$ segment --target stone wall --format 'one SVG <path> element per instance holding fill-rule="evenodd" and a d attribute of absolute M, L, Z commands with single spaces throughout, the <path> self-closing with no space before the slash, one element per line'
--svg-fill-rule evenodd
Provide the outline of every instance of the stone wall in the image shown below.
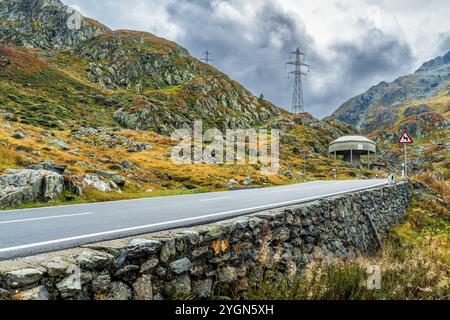
<path fill-rule="evenodd" d="M 320 252 L 331 258 L 336 257 L 351 258 L 359 254 L 367 255 L 377 250 L 379 245 L 374 230 L 374 226 L 381 238 L 393 227 L 402 221 L 411 197 L 408 183 L 394 185 L 335 197 L 316 202 L 254 214 L 223 222 L 181 230 L 170 231 L 91 245 L 64 251 L 0 263 L 0 299 L 168 299 L 178 295 L 191 295 L 197 298 L 211 298 L 215 285 L 232 284 L 236 290 L 244 292 L 248 286 L 248 275 L 257 267 L 272 268 L 276 266 L 281 272 L 299 272 Z"/>

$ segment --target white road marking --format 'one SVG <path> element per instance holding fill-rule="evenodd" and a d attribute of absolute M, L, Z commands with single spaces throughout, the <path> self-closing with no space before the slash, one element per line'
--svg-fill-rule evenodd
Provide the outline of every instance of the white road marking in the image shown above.
<path fill-rule="evenodd" d="M 47 216 L 48 217 L 33 218 L 16 220 L 4 221 L 0 222 L 0 225 L 9 224 L 26 222 L 43 220 L 58 219 L 71 217 L 80 216 L 92 215 L 95 213 L 88 212 L 86 213 L 71 214 L 65 215 Z"/>
<path fill-rule="evenodd" d="M 163 198 L 180 198 L 185 197 L 200 196 L 206 193 L 194 193 L 192 194 L 187 194 L 170 196 L 160 197 L 150 197 L 146 198 L 130 199 L 111 201 L 88 203 L 76 204 L 45 207 L 29 208 L 24 209 L 6 210 L 0 210 L 0 216 L 6 214 L 10 215 L 11 214 L 23 212 L 28 211 L 33 211 L 54 209 L 69 208 L 73 207 L 92 206 L 96 206 L 100 205 L 121 203 L 132 202 L 157 200 Z M 314 181 L 306 183 L 299 184 L 299 186 L 306 186 L 320 182 L 324 181 Z M 253 189 L 249 190 L 242 190 L 239 192 L 250 192 L 255 190 Z M 226 193 L 230 191 L 225 191 L 223 192 L 214 192 L 215 194 Z M 267 189 L 280 188 L 284 188 L 282 187 L 273 187 Z M 345 182 L 344 180 L 339 182 Z M 259 190 L 265 190 L 264 188 Z"/>
<path fill-rule="evenodd" d="M 205 199 L 199 201 L 201 202 L 205 202 L 216 201 L 221 200 L 230 199 L 233 197 L 219 197 L 221 198 L 217 198 Z"/>
<path fill-rule="evenodd" d="M 324 188 L 323 184 L 318 186 L 313 186 L 309 188 L 297 189 L 284 189 L 269 191 L 266 193 L 271 194 L 282 193 L 286 192 L 301 191 L 311 191 L 311 190 Z M 339 181 L 334 183 L 335 186 L 345 183 L 345 181 Z M 279 187 L 282 188 L 284 187 Z"/>
<path fill-rule="evenodd" d="M 39 247 L 84 239 L 93 238 L 135 231 L 148 229 L 161 226 L 166 226 L 186 222 L 190 222 L 207 218 L 212 218 L 229 215 L 236 213 L 246 213 L 261 210 L 270 209 L 309 202 L 343 194 L 371 189 L 383 186 L 388 185 L 388 181 L 374 185 L 351 189 L 339 192 L 335 192 L 330 194 L 325 194 L 318 196 L 273 204 L 250 208 L 236 210 L 212 214 L 207 215 L 176 220 L 141 226 L 127 228 L 96 233 L 59 239 L 36 243 L 0 249 L 0 253 L 4 253 L 14 251 Z"/>

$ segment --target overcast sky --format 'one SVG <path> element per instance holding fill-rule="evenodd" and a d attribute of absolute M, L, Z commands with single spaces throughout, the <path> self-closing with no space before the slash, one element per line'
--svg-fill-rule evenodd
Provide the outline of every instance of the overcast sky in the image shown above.
<path fill-rule="evenodd" d="M 288 79 L 288 73 L 291 69 L 285 70 L 285 62 L 289 61 L 289 53 L 299 46 L 306 54 L 306 62 L 312 66 L 304 87 L 306 110 L 319 118 L 329 115 L 348 99 L 365 91 L 371 86 L 383 81 L 391 81 L 400 76 L 414 71 L 425 61 L 450 51 L 450 0 L 244 0 L 130 0 L 126 1 L 112 0 L 62 0 L 79 10 L 85 15 L 96 19 L 114 29 L 131 29 L 147 31 L 176 42 L 188 49 L 193 56 L 201 58 L 202 52 L 208 49 L 215 60 L 212 64 L 245 86 L 256 95 L 263 93 L 267 99 L 290 111 L 292 96 L 293 79 Z"/>

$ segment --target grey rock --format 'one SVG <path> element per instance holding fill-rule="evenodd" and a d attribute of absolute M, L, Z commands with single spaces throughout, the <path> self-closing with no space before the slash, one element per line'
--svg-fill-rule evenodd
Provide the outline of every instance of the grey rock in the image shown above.
<path fill-rule="evenodd" d="M 114 173 L 109 172 L 97 169 L 97 170 L 94 171 L 94 173 L 104 178 L 109 179 L 120 187 L 124 187 L 126 183 L 126 178 L 125 178 Z"/>
<path fill-rule="evenodd" d="M 203 246 L 205 247 L 202 247 L 192 250 L 191 256 L 193 260 L 195 260 L 205 255 L 209 252 L 209 247 Z"/>
<path fill-rule="evenodd" d="M 62 298 L 65 299 L 75 297 L 81 290 L 82 289 L 81 284 L 81 276 L 77 274 L 74 274 L 68 277 L 67 277 L 60 282 L 56 284 L 56 286 Z"/>
<path fill-rule="evenodd" d="M 129 265 L 125 267 L 118 270 L 118 271 L 114 273 L 113 277 L 116 278 L 125 279 L 130 276 L 132 276 L 137 273 L 140 269 L 140 267 L 136 265 Z"/>
<path fill-rule="evenodd" d="M 37 165 L 33 165 L 26 167 L 26 169 L 37 170 L 43 170 L 52 171 L 62 175 L 65 173 L 68 166 L 63 164 L 55 164 L 51 161 L 44 161 Z"/>
<path fill-rule="evenodd" d="M 146 273 L 150 272 L 159 265 L 159 260 L 155 258 L 147 260 L 144 264 L 143 263 L 140 269 L 140 273 Z"/>
<path fill-rule="evenodd" d="M 134 294 L 134 299 L 139 300 L 153 300 L 153 293 L 151 277 L 150 275 L 143 275 L 133 284 Z"/>
<path fill-rule="evenodd" d="M 199 243 L 200 240 L 200 236 L 198 232 L 190 231 L 184 231 L 183 234 L 184 235 L 188 238 L 191 245 L 195 245 Z"/>
<path fill-rule="evenodd" d="M 11 134 L 11 137 L 16 139 L 21 140 L 26 138 L 25 134 L 21 132 L 13 132 L 15 133 Z"/>
<path fill-rule="evenodd" d="M 245 185 L 250 185 L 254 183 L 255 181 L 253 178 L 249 177 L 248 177 L 244 179 L 242 183 Z"/>
<path fill-rule="evenodd" d="M 120 164 L 123 168 L 128 169 L 132 169 L 133 167 L 133 163 L 132 163 L 128 161 L 122 161 Z"/>
<path fill-rule="evenodd" d="M 190 260 L 186 258 L 182 258 L 184 259 L 181 259 L 171 263 L 170 266 L 171 270 L 176 274 L 178 275 L 186 272 L 190 269 L 192 264 Z"/>
<path fill-rule="evenodd" d="M 55 260 L 53 261 L 49 261 L 42 264 L 43 267 L 46 268 L 47 272 L 50 277 L 56 277 L 66 272 L 69 267 L 69 263 L 65 262 L 61 260 Z"/>
<path fill-rule="evenodd" d="M 145 257 L 148 257 L 155 254 L 160 250 L 161 246 L 161 242 L 159 241 L 154 240 L 138 239 L 133 239 L 129 244 L 126 249 L 126 251 L 128 258 L 133 259 Z"/>
<path fill-rule="evenodd" d="M 110 285 L 110 290 L 107 296 L 108 301 L 109 300 L 118 301 L 123 301 L 130 300 L 132 297 L 132 290 L 127 285 L 122 282 L 112 282 Z"/>
<path fill-rule="evenodd" d="M 112 191 L 111 187 L 109 183 L 101 180 L 98 176 L 94 175 L 87 174 L 83 176 L 82 184 L 84 188 L 93 188 L 100 191 L 104 192 L 108 192 Z"/>
<path fill-rule="evenodd" d="M 226 254 L 212 256 L 208 258 L 208 262 L 214 264 L 220 264 L 229 260 L 230 260 L 231 256 L 231 253 L 229 252 L 224 253 Z"/>
<path fill-rule="evenodd" d="M 89 250 L 85 250 L 75 257 L 76 261 L 83 269 L 90 270 L 95 270 L 105 268 L 113 263 L 114 257 L 111 255 L 104 252 Z"/>
<path fill-rule="evenodd" d="M 166 277 L 167 273 L 167 269 L 166 269 L 162 267 L 158 267 L 155 269 L 155 273 L 158 277 L 162 278 Z"/>
<path fill-rule="evenodd" d="M 81 17 L 79 28 L 68 28 L 67 22 L 73 11 L 69 11 L 68 7 L 59 1 L 53 0 L 40 0 L 36 1 L 8 1 L 8 5 L 2 6 L 0 10 L 0 17 L 4 20 L 11 20 L 15 23 L 1 23 L 0 41 L 30 48 L 35 48 L 69 50 L 75 48 L 87 40 L 109 30 L 100 24 Z M 38 20 L 39 24 L 34 22 Z"/>
<path fill-rule="evenodd" d="M 173 240 L 171 241 L 167 241 L 163 247 L 162 247 L 160 255 L 160 260 L 164 263 L 166 263 L 171 260 L 170 259 L 176 255 L 176 250 L 175 241 Z"/>
<path fill-rule="evenodd" d="M 48 145 L 56 147 L 60 149 L 61 150 L 66 151 L 71 149 L 67 146 L 67 145 L 65 141 L 56 139 L 55 140 L 51 140 L 47 142 Z"/>
<path fill-rule="evenodd" d="M 0 207 L 11 206 L 15 206 L 27 202 L 33 202 L 40 201 L 47 202 L 55 199 L 62 193 L 64 185 L 64 178 L 60 175 L 50 171 L 22 169 L 16 170 L 11 169 L 6 171 L 6 175 L 0 175 Z"/>
<path fill-rule="evenodd" d="M 5 273 L 3 280 L 9 288 L 19 288 L 35 284 L 41 280 L 45 273 L 41 270 L 33 268 L 27 268 Z"/>

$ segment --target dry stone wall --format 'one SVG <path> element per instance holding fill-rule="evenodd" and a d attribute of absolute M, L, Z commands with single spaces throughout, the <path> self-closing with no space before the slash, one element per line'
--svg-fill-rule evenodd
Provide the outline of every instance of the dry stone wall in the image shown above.
<path fill-rule="evenodd" d="M 382 238 L 393 227 L 402 221 L 411 197 L 408 182 L 339 196 L 315 202 L 263 212 L 213 224 L 100 243 L 69 250 L 10 261 L 0 262 L 0 299 L 70 299 L 155 300 L 168 299 L 178 296 L 202 298 L 214 297 L 214 287 L 232 284 L 237 291 L 245 292 L 249 285 L 249 275 L 260 268 L 271 269 L 275 267 L 282 272 L 300 272 L 319 253 L 328 257 L 350 259 L 360 254 L 366 255 L 376 251 L 379 245 L 376 234 Z"/>

